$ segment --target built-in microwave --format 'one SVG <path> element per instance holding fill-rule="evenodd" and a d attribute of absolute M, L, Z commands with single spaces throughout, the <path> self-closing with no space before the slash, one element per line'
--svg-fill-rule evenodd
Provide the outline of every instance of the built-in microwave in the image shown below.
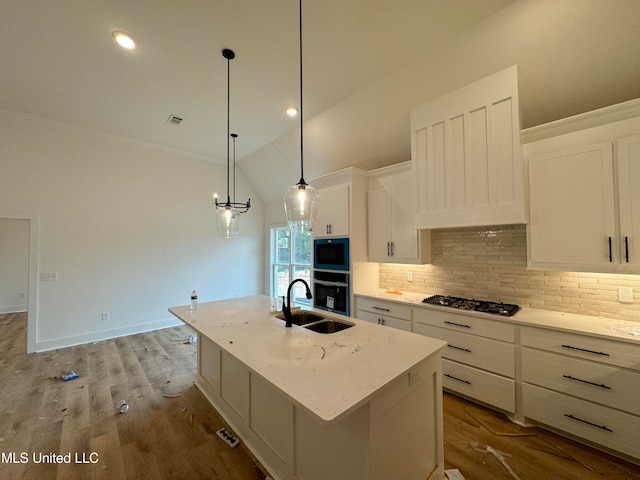
<path fill-rule="evenodd" d="M 318 239 L 314 240 L 314 268 L 317 269 L 347 271 L 349 270 L 349 238 L 330 238 L 328 239 Z"/>

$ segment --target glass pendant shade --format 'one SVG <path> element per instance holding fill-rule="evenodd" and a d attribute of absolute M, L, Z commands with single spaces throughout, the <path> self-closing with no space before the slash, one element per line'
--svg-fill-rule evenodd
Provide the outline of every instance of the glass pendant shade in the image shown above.
<path fill-rule="evenodd" d="M 296 232 L 313 231 L 316 215 L 320 200 L 320 194 L 315 188 L 301 180 L 299 183 L 290 187 L 285 194 L 284 198 L 285 210 L 288 224 L 291 231 Z"/>
<path fill-rule="evenodd" d="M 218 208 L 216 216 L 219 236 L 223 238 L 237 238 L 239 230 L 240 214 L 235 211 L 233 207 L 221 205 L 222 208 Z"/>
<path fill-rule="evenodd" d="M 315 221 L 320 201 L 320 194 L 315 188 L 305 182 L 304 177 L 304 142 L 303 87 L 303 53 L 302 42 L 303 38 L 302 31 L 303 22 L 302 7 L 302 0 L 299 0 L 299 78 L 300 100 L 299 114 L 300 120 L 300 179 L 297 184 L 292 186 L 285 192 L 284 201 L 285 211 L 289 229 L 293 232 L 312 232 L 315 225 Z"/>

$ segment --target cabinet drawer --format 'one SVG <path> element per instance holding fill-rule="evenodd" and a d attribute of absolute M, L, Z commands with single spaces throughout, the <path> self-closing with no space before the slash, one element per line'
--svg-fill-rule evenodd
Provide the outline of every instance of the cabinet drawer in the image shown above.
<path fill-rule="evenodd" d="M 504 341 L 513 343 L 515 338 L 514 327 L 510 323 L 490 320 L 474 315 L 467 315 L 460 313 L 440 311 L 441 310 L 426 308 L 414 308 L 413 315 L 413 321 L 420 323 L 440 327 Z"/>
<path fill-rule="evenodd" d="M 640 416 L 640 373 L 625 370 L 580 359 L 527 348 L 522 348 L 522 369 L 523 381 L 531 383 L 615 408 Z"/>
<path fill-rule="evenodd" d="M 443 358 L 454 360 L 469 365 L 513 378 L 515 370 L 515 348 L 512 344 L 434 326 L 415 323 L 413 332 L 447 341 L 448 345 L 442 354 Z"/>
<path fill-rule="evenodd" d="M 449 390 L 491 405 L 508 412 L 515 412 L 515 384 L 514 380 L 503 377 L 445 359 L 442 360 L 443 383 L 443 387 Z"/>
<path fill-rule="evenodd" d="M 633 369 L 640 370 L 640 344 L 635 344 L 620 342 L 614 340 L 558 331 L 542 329 L 531 327 L 522 327 L 521 332 L 521 341 L 522 345 L 546 350 L 572 356 Z"/>
<path fill-rule="evenodd" d="M 532 385 L 523 384 L 523 413 L 525 417 L 612 449 L 635 458 L 640 458 L 640 442 L 638 442 L 638 433 L 640 429 L 640 417 L 608 408 Z"/>
<path fill-rule="evenodd" d="M 387 302 L 360 297 L 357 298 L 357 306 L 358 310 L 362 310 L 377 314 L 390 316 L 406 320 L 411 320 L 411 308 L 412 307 L 391 302 Z"/>
<path fill-rule="evenodd" d="M 358 310 L 357 314 L 357 318 L 363 320 L 373 323 L 392 327 L 407 331 L 411 331 L 411 322 L 407 320 L 391 317 L 387 315 L 384 315 Z"/>

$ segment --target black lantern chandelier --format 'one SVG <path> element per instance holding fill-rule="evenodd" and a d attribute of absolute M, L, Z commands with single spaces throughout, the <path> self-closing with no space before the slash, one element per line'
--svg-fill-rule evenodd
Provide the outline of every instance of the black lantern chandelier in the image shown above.
<path fill-rule="evenodd" d="M 217 221 L 219 236 L 223 238 L 234 238 L 238 236 L 240 215 L 247 212 L 250 207 L 250 199 L 245 203 L 240 203 L 235 201 L 235 147 L 236 139 L 238 135 L 230 133 L 230 60 L 235 59 L 235 53 L 229 49 L 224 49 L 222 52 L 223 57 L 227 59 L 227 157 L 227 199 L 225 203 L 219 203 L 217 198 L 215 198 L 215 203 L 217 211 Z M 233 138 L 233 168 L 234 172 L 233 179 L 233 202 L 230 191 L 230 146 L 229 148 L 230 137 Z"/>

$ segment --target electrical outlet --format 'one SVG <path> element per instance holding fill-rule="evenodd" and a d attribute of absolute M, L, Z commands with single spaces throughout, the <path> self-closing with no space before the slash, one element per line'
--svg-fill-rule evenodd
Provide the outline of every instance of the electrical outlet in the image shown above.
<path fill-rule="evenodd" d="M 410 271 L 408 271 L 407 274 L 407 281 L 409 282 L 413 282 L 414 278 L 414 272 Z"/>
<path fill-rule="evenodd" d="M 43 281 L 56 281 L 57 279 L 57 273 L 53 272 L 51 273 L 41 273 L 40 276 L 40 280 Z"/>
<path fill-rule="evenodd" d="M 420 371 L 421 370 L 417 369 L 415 370 L 411 370 L 409 373 L 409 384 L 410 386 L 418 382 L 420 378 Z"/>
<path fill-rule="evenodd" d="M 102 312 L 101 315 L 101 319 L 102 321 L 106 321 L 109 320 L 110 317 L 109 312 Z"/>
<path fill-rule="evenodd" d="M 626 303 L 633 303 L 633 288 L 631 287 L 618 287 L 618 292 L 619 302 Z"/>

